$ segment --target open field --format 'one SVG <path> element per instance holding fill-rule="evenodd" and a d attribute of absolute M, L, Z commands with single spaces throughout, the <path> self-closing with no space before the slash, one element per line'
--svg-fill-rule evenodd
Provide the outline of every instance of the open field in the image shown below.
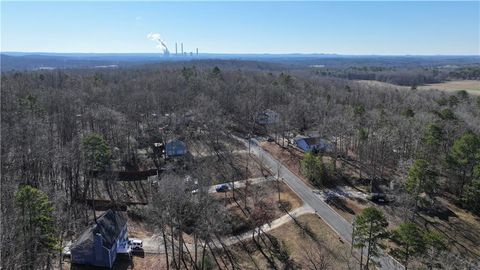
<path fill-rule="evenodd" d="M 454 81 L 448 81 L 440 83 L 423 85 L 416 88 L 422 90 L 438 90 L 448 92 L 454 92 L 464 90 L 473 95 L 480 95 L 480 80 L 458 80 Z M 396 85 L 388 83 L 378 81 L 370 80 L 357 80 L 357 82 L 374 87 L 383 87 L 392 89 L 409 90 L 411 89 L 411 87 Z"/>
<path fill-rule="evenodd" d="M 480 95 L 480 80 L 457 80 L 455 81 L 449 81 L 440 83 L 423 85 L 418 87 L 420 89 L 424 89 L 426 90 L 431 89 L 435 89 L 445 91 L 455 91 L 464 90 L 470 93 L 471 94 Z"/>

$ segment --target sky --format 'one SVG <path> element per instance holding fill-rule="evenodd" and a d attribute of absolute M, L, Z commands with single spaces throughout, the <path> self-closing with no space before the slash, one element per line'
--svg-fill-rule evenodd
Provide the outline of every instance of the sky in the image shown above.
<path fill-rule="evenodd" d="M 1 51 L 39 52 L 132 53 L 143 53 L 162 52 L 155 41 L 146 37 L 150 34 L 159 34 L 171 51 L 175 51 L 175 42 L 183 42 L 186 51 L 194 51 L 197 47 L 201 53 L 332 53 L 354 55 L 480 55 L 480 1 L 466 2 L 395 2 L 387 1 L 365 2 L 156 2 L 9 2 L 1 1 Z"/>

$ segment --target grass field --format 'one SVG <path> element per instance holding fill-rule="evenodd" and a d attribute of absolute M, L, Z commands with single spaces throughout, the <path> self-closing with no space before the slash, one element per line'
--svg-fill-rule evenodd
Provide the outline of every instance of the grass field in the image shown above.
<path fill-rule="evenodd" d="M 460 90 L 464 90 L 473 95 L 480 95 L 480 80 L 458 80 L 454 81 L 448 81 L 440 83 L 418 86 L 418 89 L 423 90 L 437 90 L 449 92 L 455 92 Z M 412 88 L 405 86 L 400 86 L 388 83 L 370 80 L 358 80 L 358 82 L 368 85 L 375 86 L 380 86 L 390 88 L 408 90 Z"/>
<path fill-rule="evenodd" d="M 431 84 L 420 86 L 419 89 L 436 89 L 446 91 L 454 91 L 465 90 L 470 93 L 473 94 L 480 95 L 480 80 L 459 80 L 455 81 L 449 81 L 441 83 Z"/>

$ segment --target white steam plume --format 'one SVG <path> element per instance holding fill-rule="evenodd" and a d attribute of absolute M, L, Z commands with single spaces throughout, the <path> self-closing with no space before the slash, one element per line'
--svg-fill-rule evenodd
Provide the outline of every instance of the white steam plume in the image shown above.
<path fill-rule="evenodd" d="M 147 36 L 148 39 L 152 40 L 157 42 L 157 47 L 162 49 L 164 54 L 167 55 L 169 54 L 169 52 L 168 48 L 164 42 L 164 40 L 163 42 L 159 33 L 149 33 Z"/>

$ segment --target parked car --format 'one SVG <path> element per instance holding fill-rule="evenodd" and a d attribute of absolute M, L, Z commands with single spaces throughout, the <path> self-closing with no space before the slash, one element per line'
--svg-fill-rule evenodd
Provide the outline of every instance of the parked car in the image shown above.
<path fill-rule="evenodd" d="M 269 142 L 274 142 L 274 139 L 272 137 L 268 137 L 267 140 Z"/>
<path fill-rule="evenodd" d="M 143 250 L 143 241 L 140 239 L 133 238 L 129 238 L 129 244 L 133 251 L 134 250 Z"/>
<path fill-rule="evenodd" d="M 71 250 L 70 250 L 72 243 L 71 241 L 68 241 L 65 245 L 62 250 L 62 256 L 66 258 L 70 258 L 71 256 Z"/>
<path fill-rule="evenodd" d="M 386 194 L 382 193 L 371 193 L 367 198 L 372 201 L 375 202 L 380 202 L 384 203 L 388 202 L 388 200 Z"/>
<path fill-rule="evenodd" d="M 327 192 L 324 192 L 325 199 L 323 200 L 328 204 L 334 204 L 335 202 L 338 198 L 336 194 L 330 191 L 325 191 Z"/>
<path fill-rule="evenodd" d="M 70 258 L 71 256 L 71 252 L 69 248 L 70 247 L 67 247 L 63 248 L 62 252 L 62 256 L 65 258 Z"/>
<path fill-rule="evenodd" d="M 230 190 L 230 188 L 228 184 L 221 184 L 216 186 L 216 191 L 219 192 L 224 192 Z"/>

